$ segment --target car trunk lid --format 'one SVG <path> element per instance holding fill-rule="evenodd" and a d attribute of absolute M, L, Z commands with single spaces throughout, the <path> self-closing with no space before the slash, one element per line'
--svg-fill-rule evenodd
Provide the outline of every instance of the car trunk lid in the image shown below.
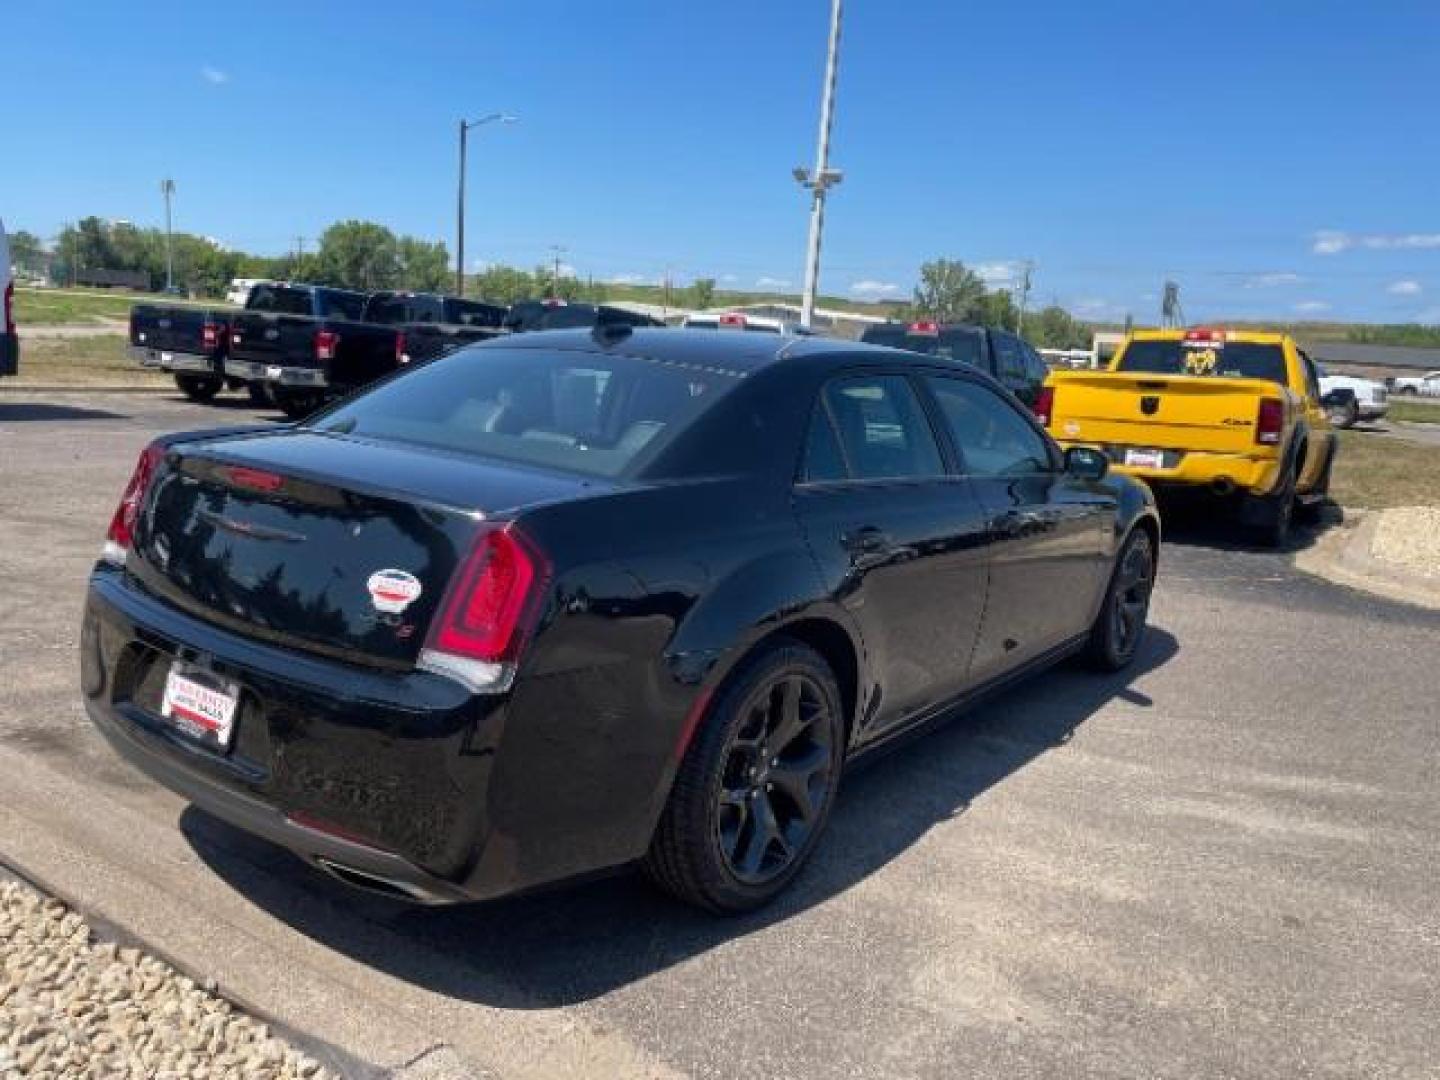
<path fill-rule="evenodd" d="M 170 450 L 150 489 L 127 567 L 144 586 L 190 612 L 250 636 L 358 662 L 403 669 L 413 665 L 449 581 L 487 517 L 508 516 L 526 505 L 574 496 L 604 484 L 472 459 L 464 460 L 416 448 L 304 431 L 182 444 Z"/>

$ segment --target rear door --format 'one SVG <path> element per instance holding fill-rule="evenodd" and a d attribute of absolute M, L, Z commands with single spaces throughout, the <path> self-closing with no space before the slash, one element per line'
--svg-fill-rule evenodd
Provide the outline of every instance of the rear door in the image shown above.
<path fill-rule="evenodd" d="M 931 374 L 924 381 L 958 453 L 961 470 L 972 486 L 985 513 L 989 561 L 988 598 L 970 669 L 974 683 L 996 678 L 1085 631 L 1106 580 L 1109 541 L 1118 510 L 1114 494 L 1105 486 L 1073 479 L 1062 471 L 1060 457 L 1029 415 L 979 379 Z"/>
<path fill-rule="evenodd" d="M 991 340 L 995 365 L 992 373 L 1000 383 L 1028 407 L 1034 407 L 1043 376 L 1038 382 L 1030 365 L 1027 348 L 1021 340 L 1006 331 L 993 329 L 988 332 Z"/>
<path fill-rule="evenodd" d="M 985 514 L 969 484 L 950 471 L 930 419 L 910 378 L 893 371 L 836 376 L 822 387 L 814 404 L 804 465 L 794 493 L 797 513 L 830 593 L 850 611 L 859 626 L 869 664 L 879 684 L 878 708 L 860 719 L 862 740 L 901 723 L 963 690 L 985 602 L 986 583 Z"/>

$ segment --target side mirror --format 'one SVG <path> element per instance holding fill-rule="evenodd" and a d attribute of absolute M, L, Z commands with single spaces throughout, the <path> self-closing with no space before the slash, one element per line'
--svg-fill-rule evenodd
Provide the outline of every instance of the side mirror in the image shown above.
<path fill-rule="evenodd" d="M 1078 479 L 1096 481 L 1103 479 L 1109 470 L 1109 459 L 1103 452 L 1089 447 L 1072 447 L 1066 450 L 1064 460 L 1066 474 Z"/>

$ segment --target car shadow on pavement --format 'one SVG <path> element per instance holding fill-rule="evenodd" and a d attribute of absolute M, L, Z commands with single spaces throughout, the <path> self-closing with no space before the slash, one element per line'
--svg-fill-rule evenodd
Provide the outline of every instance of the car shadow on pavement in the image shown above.
<path fill-rule="evenodd" d="M 1282 549 L 1260 547 L 1249 537 L 1233 511 L 1217 508 L 1217 503 L 1205 497 L 1168 494 L 1159 499 L 1164 543 L 1231 552 L 1250 552 L 1263 555 L 1290 555 L 1311 548 L 1330 529 L 1342 525 L 1345 511 L 1337 504 L 1328 501 L 1318 507 L 1313 520 L 1302 521 L 1298 516 L 1292 525 L 1290 537 Z"/>
<path fill-rule="evenodd" d="M 448 996 L 496 1007 L 524 1009 L 557 1007 L 593 999 L 728 942 L 771 926 L 838 896 L 902 855 L 936 825 L 962 815 L 978 797 L 1042 755 L 1068 742 L 1078 727 L 1114 698 L 1145 708 L 1153 703 L 1132 684 L 1178 655 L 1179 642 L 1162 628 L 1152 627 L 1129 671 L 1102 677 L 1071 663 L 993 699 L 847 775 L 824 840 L 791 889 L 763 911 L 728 919 L 693 910 L 655 891 L 631 871 L 552 891 L 479 904 L 426 908 L 368 894 L 335 882 L 296 857 L 191 807 L 183 813 L 179 824 L 191 846 L 210 869 L 261 908 L 305 935 L 379 971 Z"/>
<path fill-rule="evenodd" d="M 90 421 L 97 420 L 129 419 L 126 415 L 104 410 L 38 402 L 18 402 L 14 403 L 0 403 L 0 423 L 17 422 Z"/>
<path fill-rule="evenodd" d="M 205 407 L 224 412 L 242 412 L 252 414 L 257 420 L 272 421 L 279 423 L 289 422 L 282 412 L 274 405 L 258 405 L 245 396 L 225 396 L 221 395 L 205 402 Z M 195 404 L 179 393 L 170 398 L 173 402 Z"/>

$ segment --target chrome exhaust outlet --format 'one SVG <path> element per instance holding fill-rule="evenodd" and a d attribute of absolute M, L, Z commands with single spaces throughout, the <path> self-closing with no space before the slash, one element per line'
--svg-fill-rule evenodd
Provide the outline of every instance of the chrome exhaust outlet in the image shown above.
<path fill-rule="evenodd" d="M 1235 493 L 1236 487 L 1235 483 L 1230 477 L 1220 477 L 1211 482 L 1211 490 L 1213 494 L 1219 497 L 1227 497 Z"/>
<path fill-rule="evenodd" d="M 318 866 L 333 877 L 352 887 L 386 896 L 423 904 L 436 904 L 437 900 L 422 889 L 409 883 L 396 880 L 329 860 L 323 857 L 316 856 L 315 861 Z"/>

